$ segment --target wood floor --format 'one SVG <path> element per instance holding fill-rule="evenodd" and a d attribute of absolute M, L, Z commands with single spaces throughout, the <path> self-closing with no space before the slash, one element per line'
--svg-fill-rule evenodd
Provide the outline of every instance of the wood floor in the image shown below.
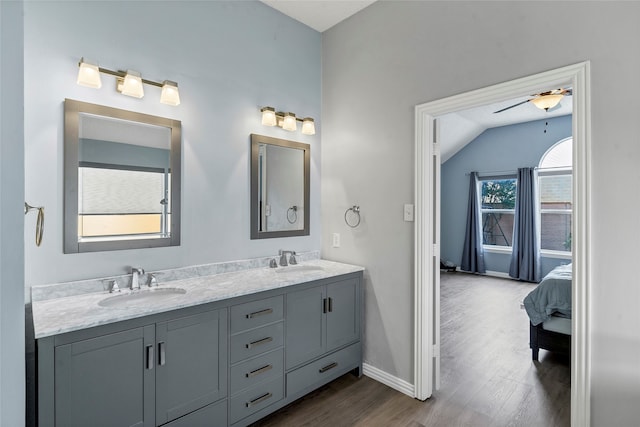
<path fill-rule="evenodd" d="M 519 308 L 521 300 L 535 286 L 506 279 L 500 279 L 456 273 L 442 273 L 441 278 L 442 388 L 425 402 L 416 400 L 364 376 L 359 379 L 349 375 L 344 376 L 253 425 L 254 427 L 295 426 L 324 426 L 331 427 L 354 426 L 398 426 L 402 427 L 453 426 L 536 426 L 545 427 L 570 425 L 570 359 L 540 350 L 540 362 L 533 362 L 528 344 L 528 319 L 524 311 Z"/>

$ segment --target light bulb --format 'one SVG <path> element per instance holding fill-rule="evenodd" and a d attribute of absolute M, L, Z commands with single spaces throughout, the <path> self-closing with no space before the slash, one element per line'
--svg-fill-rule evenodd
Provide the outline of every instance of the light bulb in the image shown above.
<path fill-rule="evenodd" d="M 88 87 L 95 88 L 101 88 L 101 79 L 99 69 L 97 62 L 92 61 L 81 58 L 79 65 L 79 70 L 77 80 L 77 84 Z"/>

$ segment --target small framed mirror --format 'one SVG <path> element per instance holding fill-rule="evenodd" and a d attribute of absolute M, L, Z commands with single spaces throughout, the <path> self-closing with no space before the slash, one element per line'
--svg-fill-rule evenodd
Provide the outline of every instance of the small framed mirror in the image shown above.
<path fill-rule="evenodd" d="M 310 153 L 310 145 L 282 139 L 253 134 L 251 134 L 251 239 L 257 239 L 309 235 Z"/>
<path fill-rule="evenodd" d="M 180 245 L 181 157 L 181 121 L 67 99 L 64 104 L 64 253 L 71 253 L 159 247 Z"/>

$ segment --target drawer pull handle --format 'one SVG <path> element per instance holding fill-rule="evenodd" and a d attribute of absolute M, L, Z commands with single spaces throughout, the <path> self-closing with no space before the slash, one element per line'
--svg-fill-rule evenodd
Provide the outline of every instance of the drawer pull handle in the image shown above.
<path fill-rule="evenodd" d="M 259 397 L 248 402 L 246 402 L 246 407 L 249 408 L 262 402 L 272 397 L 274 395 L 273 394 L 269 392 Z"/>
<path fill-rule="evenodd" d="M 267 309 L 266 309 L 251 313 L 247 314 L 246 317 L 248 319 L 254 318 L 260 316 L 269 314 L 273 313 L 273 309 L 269 308 Z"/>
<path fill-rule="evenodd" d="M 336 362 L 334 362 L 324 367 L 319 369 L 319 373 L 323 373 L 332 369 L 338 366 L 338 363 Z"/>
<path fill-rule="evenodd" d="M 152 370 L 154 365 L 154 354 L 153 356 L 154 351 L 154 347 L 153 345 L 149 345 L 147 346 L 146 347 L 146 369 L 148 370 Z"/>
<path fill-rule="evenodd" d="M 159 366 L 164 366 L 166 362 L 166 346 L 165 342 L 161 342 L 158 344 L 159 350 L 159 361 L 158 359 Z"/>
<path fill-rule="evenodd" d="M 268 371 L 272 369 L 274 367 L 270 364 L 265 366 L 247 373 L 246 372 L 246 377 L 249 378 L 263 373 Z"/>
<path fill-rule="evenodd" d="M 333 312 L 333 300 L 330 296 L 328 299 L 328 312 Z"/>
<path fill-rule="evenodd" d="M 254 346 L 266 344 L 273 341 L 273 339 L 272 337 L 268 337 L 255 341 L 251 342 L 247 344 L 246 343 L 246 348 L 249 349 L 250 349 Z"/>
<path fill-rule="evenodd" d="M 323 298 L 323 304 L 322 311 L 323 309 L 323 314 L 328 312 L 328 302 L 327 298 Z"/>

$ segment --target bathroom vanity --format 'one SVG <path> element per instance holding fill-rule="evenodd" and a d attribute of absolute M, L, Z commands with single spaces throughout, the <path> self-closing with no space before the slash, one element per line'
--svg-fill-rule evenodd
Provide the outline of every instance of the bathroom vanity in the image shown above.
<path fill-rule="evenodd" d="M 300 265 L 273 269 L 261 267 L 220 274 L 201 275 L 170 281 L 159 278 L 160 287 L 139 292 L 156 292 L 158 296 L 136 302 L 129 297 L 100 292 L 83 293 L 64 291 L 75 295 L 61 296 L 52 288 L 45 291 L 58 297 L 33 300 L 34 327 L 37 343 L 38 426 L 245 426 L 286 405 L 326 383 L 348 372 L 360 375 L 362 363 L 361 338 L 362 268 L 323 260 L 313 260 Z M 160 295 L 162 289 L 184 290 Z"/>

